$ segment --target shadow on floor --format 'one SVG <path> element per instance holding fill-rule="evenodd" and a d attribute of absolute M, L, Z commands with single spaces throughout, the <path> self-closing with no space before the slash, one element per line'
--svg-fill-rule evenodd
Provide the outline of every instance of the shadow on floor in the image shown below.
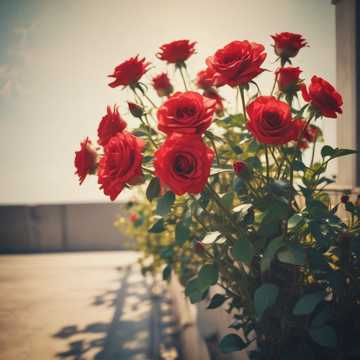
<path fill-rule="evenodd" d="M 111 323 L 95 322 L 81 328 L 74 324 L 64 327 L 52 336 L 55 338 L 68 340 L 67 350 L 56 354 L 56 358 L 60 359 L 79 360 L 91 359 L 98 360 L 134 360 L 181 359 L 176 324 L 174 320 L 170 301 L 162 283 L 150 284 L 142 276 L 138 267 L 135 265 L 124 268 L 118 268 L 120 288 L 115 291 L 110 290 L 96 296 L 91 303 L 94 307 L 100 306 L 113 307 L 114 311 Z"/>

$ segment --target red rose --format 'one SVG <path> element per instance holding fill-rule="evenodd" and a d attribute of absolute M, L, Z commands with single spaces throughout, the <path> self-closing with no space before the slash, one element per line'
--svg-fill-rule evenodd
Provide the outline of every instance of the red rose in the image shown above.
<path fill-rule="evenodd" d="M 227 84 L 233 87 L 238 86 L 245 85 L 265 70 L 260 67 L 266 58 L 266 53 L 264 53 L 264 46 L 259 44 L 247 41 L 233 41 L 215 53 L 214 56 L 208 58 L 206 62 L 208 66 L 214 73 L 215 84 L 219 86 Z"/>
<path fill-rule="evenodd" d="M 248 171 L 248 167 L 246 163 L 246 162 L 239 160 L 235 162 L 234 161 L 233 166 L 234 172 L 238 175 L 240 175 Z"/>
<path fill-rule="evenodd" d="M 196 42 L 192 42 L 192 43 L 188 40 L 178 40 L 161 46 L 159 52 L 156 54 L 158 58 L 169 63 L 180 64 L 184 63 L 190 56 L 194 54 L 195 50 L 195 46 Z"/>
<path fill-rule="evenodd" d="M 310 125 L 308 125 L 305 129 L 306 123 L 306 121 L 302 119 L 296 119 L 295 118 L 294 123 L 297 130 L 296 140 L 297 138 L 299 148 L 304 149 L 308 148 L 309 144 L 307 143 L 311 142 L 315 142 L 319 134 L 319 130 L 316 126 Z"/>
<path fill-rule="evenodd" d="M 159 97 L 168 96 L 173 92 L 173 87 L 167 74 L 163 73 L 153 77 L 152 82 L 152 86 L 155 89 Z"/>
<path fill-rule="evenodd" d="M 287 32 L 283 32 L 278 34 L 272 35 L 271 36 L 275 42 L 274 46 L 275 52 L 279 57 L 284 58 L 289 58 L 294 57 L 298 54 L 299 50 L 307 45 L 306 40 L 301 36 L 303 35 Z"/>
<path fill-rule="evenodd" d="M 141 166 L 142 160 L 142 152 L 144 145 L 142 140 L 127 132 L 120 132 L 110 139 L 110 140 L 106 146 L 104 155 L 99 163 L 98 178 L 98 182 L 103 190 L 105 195 L 108 195 L 112 201 L 115 200 L 119 193 L 122 191 L 126 184 L 132 185 L 137 184 L 142 177 L 142 170 Z"/>
<path fill-rule="evenodd" d="M 112 111 L 110 106 L 107 106 L 107 113 L 102 119 L 100 123 L 97 131 L 98 135 L 98 143 L 104 147 L 109 141 L 116 133 L 121 132 L 125 129 L 127 124 L 121 117 L 118 111 L 118 109 L 115 105 Z"/>
<path fill-rule="evenodd" d="M 204 96 L 213 100 L 215 100 L 215 111 L 218 116 L 222 116 L 224 114 L 224 110 L 223 99 L 215 89 L 208 88 L 203 94 Z"/>
<path fill-rule="evenodd" d="M 155 153 L 154 160 L 155 174 L 159 177 L 162 187 L 169 187 L 175 194 L 180 195 L 187 193 L 196 194 L 202 192 L 210 174 L 210 170 L 214 154 L 213 151 L 204 144 L 200 136 L 196 135 L 187 135 L 178 133 L 174 133 L 166 139 L 164 143 Z"/>
<path fill-rule="evenodd" d="M 196 92 L 190 91 L 185 92 L 177 92 L 167 100 L 163 104 L 157 111 L 158 125 L 158 129 L 167 134 L 174 132 L 177 132 L 191 134 L 201 134 L 210 126 L 215 109 L 216 103 L 215 101 L 203 96 Z"/>
<path fill-rule="evenodd" d="M 198 72 L 196 78 L 196 85 L 198 88 L 206 90 L 214 86 L 214 71 L 208 67 L 204 70 Z"/>
<path fill-rule="evenodd" d="M 313 76 L 308 91 L 305 86 L 301 87 L 302 94 L 305 101 L 310 102 L 312 107 L 320 114 L 326 117 L 333 118 L 337 118 L 337 113 L 342 113 L 342 108 L 343 103 L 342 96 L 336 91 L 334 87 L 325 80 L 317 76 Z"/>
<path fill-rule="evenodd" d="M 248 125 L 247 123 L 248 128 L 252 134 L 260 143 L 269 144 L 283 144 L 296 139 L 297 131 L 291 117 L 291 110 L 288 104 L 278 100 L 274 97 L 270 96 L 259 96 L 251 103 L 246 108 L 249 118 Z"/>
<path fill-rule="evenodd" d="M 88 174 L 93 174 L 96 172 L 97 162 L 96 163 L 97 155 L 96 150 L 91 146 L 91 142 L 87 136 L 80 144 L 80 150 L 75 152 L 75 158 L 74 163 L 76 170 L 75 174 L 78 175 L 80 184 L 81 185 L 85 179 Z"/>
<path fill-rule="evenodd" d="M 134 86 L 147 71 L 147 67 L 151 64 L 147 62 L 146 63 L 145 58 L 140 59 L 137 56 L 125 61 L 116 67 L 113 74 L 108 76 L 116 79 L 108 85 L 113 88 L 120 86 Z"/>
<path fill-rule="evenodd" d="M 299 86 L 300 78 L 299 78 L 301 71 L 299 67 L 281 67 L 283 68 L 279 68 L 276 72 L 277 78 L 277 82 L 279 90 L 285 93 L 292 93 L 292 94 L 299 90 Z"/>

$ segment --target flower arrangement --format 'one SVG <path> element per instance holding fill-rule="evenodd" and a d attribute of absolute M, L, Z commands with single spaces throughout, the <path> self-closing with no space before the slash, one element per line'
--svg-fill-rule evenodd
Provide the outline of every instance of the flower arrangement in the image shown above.
<path fill-rule="evenodd" d="M 134 57 L 118 65 L 111 76 L 110 88 L 129 88 L 133 95 L 127 109 L 138 121 L 138 127 L 129 132 L 116 106 L 109 107 L 98 128 L 98 144 L 104 149 L 100 152 L 87 137 L 75 157 L 75 168 L 81 184 L 89 174 L 97 174 L 100 189 L 114 201 L 124 188 L 146 185 L 146 199 L 130 205 L 132 213 L 129 227 L 137 236 L 146 255 L 154 259 L 153 268 L 164 264 L 163 277 L 168 280 L 173 272 L 179 273 L 185 288 L 185 294 L 193 304 L 206 298 L 211 287 L 216 284 L 224 290 L 210 299 L 209 308 L 224 306 L 235 320 L 229 327 L 234 331 L 222 339 L 219 345 L 223 352 L 239 351 L 256 342 L 256 348 L 250 355 L 252 359 L 357 359 L 360 355 L 357 339 L 360 310 L 359 266 L 360 244 L 360 199 L 345 193 L 338 202 L 331 201 L 326 187 L 334 181 L 325 175 L 329 162 L 336 158 L 352 154 L 357 151 L 323 145 L 318 160 L 315 154 L 315 145 L 322 141 L 322 133 L 316 122 L 321 118 L 335 118 L 342 113 L 342 98 L 332 85 L 315 75 L 307 86 L 301 78 L 302 69 L 291 65 L 299 51 L 308 45 L 302 35 L 284 32 L 272 36 L 275 55 L 274 84 L 269 94 L 262 94 L 258 81 L 265 70 L 264 63 L 267 55 L 263 45 L 248 41 L 232 41 L 206 59 L 206 68 L 198 73 L 194 81 L 189 80 L 187 61 L 195 54 L 195 42 L 181 40 L 162 45 L 156 56 L 174 68 L 183 82 L 184 91 L 176 91 L 166 72 L 154 76 L 151 83 L 161 103 L 157 106 L 150 96 L 149 87 L 141 81 L 150 68 L 145 58 Z M 230 110 L 220 92 L 225 85 L 233 89 L 236 107 Z M 311 159 L 305 162 L 304 151 L 311 148 Z"/>

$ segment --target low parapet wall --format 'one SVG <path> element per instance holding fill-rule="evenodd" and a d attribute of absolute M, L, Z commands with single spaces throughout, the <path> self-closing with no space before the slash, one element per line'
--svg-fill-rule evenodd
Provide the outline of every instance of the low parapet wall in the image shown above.
<path fill-rule="evenodd" d="M 124 214 L 124 209 L 121 204 L 101 203 L 94 203 L 90 204 L 69 204 L 26 206 L 0 206 L 0 253 L 44 252 L 55 251 L 106 250 L 120 250 L 126 247 L 126 237 L 114 228 L 114 222 L 119 214 Z"/>

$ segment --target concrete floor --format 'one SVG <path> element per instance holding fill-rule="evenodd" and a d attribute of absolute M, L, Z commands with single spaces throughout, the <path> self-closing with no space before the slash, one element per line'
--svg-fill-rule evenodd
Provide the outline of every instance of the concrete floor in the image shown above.
<path fill-rule="evenodd" d="M 0 360 L 40 360 L 61 359 L 88 360 L 86 359 L 104 360 L 179 359 L 176 335 L 176 329 L 167 293 L 163 286 L 157 286 L 156 295 L 151 291 L 148 282 L 144 280 L 136 264 L 137 254 L 133 252 L 116 252 L 69 253 L 55 254 L 0 256 Z"/>

